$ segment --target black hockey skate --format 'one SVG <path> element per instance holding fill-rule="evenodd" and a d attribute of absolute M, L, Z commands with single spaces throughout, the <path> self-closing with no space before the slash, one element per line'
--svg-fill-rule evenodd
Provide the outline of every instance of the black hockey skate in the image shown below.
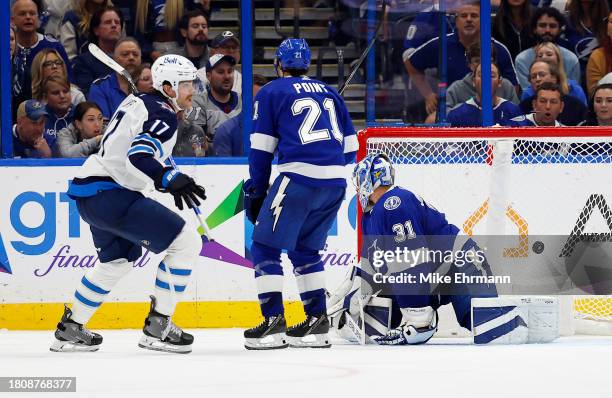
<path fill-rule="evenodd" d="M 259 325 L 253 328 L 244 331 L 245 343 L 245 348 L 251 350 L 263 350 L 287 348 L 288 345 L 285 333 L 287 329 L 284 315 L 280 314 L 280 315 L 267 318 Z"/>
<path fill-rule="evenodd" d="M 151 307 L 150 312 L 146 319 L 143 329 L 144 334 L 141 338 L 138 345 L 142 348 L 158 351 L 187 354 L 191 352 L 194 339 L 193 335 L 185 332 L 179 327 L 172 322 L 171 317 L 159 313 L 155 311 L 156 300 L 154 296 L 150 296 L 151 300 Z"/>
<path fill-rule="evenodd" d="M 306 320 L 296 325 L 289 328 L 286 333 L 291 347 L 301 348 L 305 347 L 320 348 L 329 348 L 331 345 L 328 335 L 330 324 L 326 314 L 322 314 L 317 316 L 307 315 Z"/>
<path fill-rule="evenodd" d="M 64 313 L 60 321 L 54 334 L 56 340 L 49 349 L 54 352 L 92 352 L 98 350 L 103 340 L 102 336 L 89 330 L 82 325 L 71 319 L 72 311 L 65 305 Z"/>

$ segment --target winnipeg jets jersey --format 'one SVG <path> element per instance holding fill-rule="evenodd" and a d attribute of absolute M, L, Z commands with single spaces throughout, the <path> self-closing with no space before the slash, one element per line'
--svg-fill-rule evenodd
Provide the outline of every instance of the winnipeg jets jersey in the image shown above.
<path fill-rule="evenodd" d="M 137 96 L 130 95 L 118 107 L 109 123 L 101 142 L 99 152 L 89 157 L 85 162 L 69 188 L 68 194 L 74 197 L 83 197 L 95 195 L 98 191 L 120 187 L 136 191 L 147 191 L 153 189 L 153 181 L 162 171 L 166 160 L 171 154 L 177 138 L 177 119 L 175 111 L 166 99 L 159 94 L 141 94 Z"/>
<path fill-rule="evenodd" d="M 358 147 L 357 137 L 344 101 L 337 91 L 326 84 L 307 77 L 289 77 L 278 79 L 262 87 L 258 93 L 254 103 L 253 132 L 250 137 L 251 149 L 249 157 L 250 175 L 256 189 L 267 190 L 274 153 L 278 152 L 278 171 L 299 183 L 311 186 L 346 186 L 346 174 L 344 166 L 352 161 Z"/>

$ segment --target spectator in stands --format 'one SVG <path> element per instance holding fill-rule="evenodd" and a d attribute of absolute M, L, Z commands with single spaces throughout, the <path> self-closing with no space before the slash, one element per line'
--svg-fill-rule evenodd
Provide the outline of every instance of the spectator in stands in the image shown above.
<path fill-rule="evenodd" d="M 86 52 L 86 47 L 89 42 L 89 34 L 92 17 L 96 10 L 107 7 L 113 7 L 112 0 L 70 0 L 72 1 L 62 0 L 66 3 L 71 3 L 71 9 L 64 14 L 60 29 L 60 40 L 65 49 L 68 56 L 71 61 L 81 54 Z"/>
<path fill-rule="evenodd" d="M 590 95 L 598 83 L 605 75 L 612 72 L 612 12 L 607 15 L 606 28 L 601 34 L 599 42 L 601 47 L 592 52 L 587 65 L 586 74 L 587 74 L 586 81 L 587 90 Z"/>
<path fill-rule="evenodd" d="M 185 116 L 183 112 L 181 112 L 178 126 L 177 139 L 176 143 L 173 149 L 173 156 L 182 157 L 202 157 L 206 156 L 208 147 L 208 141 L 204 129 L 193 120 L 188 120 Z"/>
<path fill-rule="evenodd" d="M 45 109 L 47 113 L 44 136 L 52 150 L 55 158 L 58 154 L 57 149 L 57 135 L 59 131 L 72 123 L 74 119 L 74 108 L 71 102 L 70 85 L 65 77 L 57 75 L 52 75 L 43 81 L 43 99 L 46 104 Z"/>
<path fill-rule="evenodd" d="M 522 51 L 531 47 L 535 44 L 529 24 L 533 13 L 534 9 L 529 0 L 501 0 L 500 6 L 492 22 L 492 36 L 507 47 L 513 60 Z"/>
<path fill-rule="evenodd" d="M 446 81 L 449 85 L 456 81 L 461 79 L 470 72 L 465 54 L 467 49 L 474 43 L 479 41 L 480 33 L 480 3 L 468 3 L 459 8 L 456 15 L 456 32 L 451 34 L 447 35 L 447 74 Z M 438 98 L 425 78 L 424 71 L 429 68 L 438 67 L 438 56 L 439 38 L 434 38 L 416 50 L 405 60 L 405 64 L 412 81 L 425 99 L 426 110 L 429 115 L 436 110 Z M 517 84 L 513 63 L 507 48 L 501 43 L 494 41 L 497 54 L 497 63 L 503 76 L 510 80 L 513 84 Z"/>
<path fill-rule="evenodd" d="M 408 59 L 411 54 L 419 47 L 430 40 L 440 35 L 439 21 L 440 13 L 438 5 L 438 1 L 433 1 L 431 5 L 425 8 L 414 17 L 409 26 L 406 32 L 406 36 L 404 42 L 404 50 L 402 56 L 404 62 Z M 461 4 L 461 1 L 450 0 L 445 3 L 446 11 L 444 16 L 445 26 L 445 33 L 449 34 L 455 31 L 454 19 L 452 13 L 454 13 Z"/>
<path fill-rule="evenodd" d="M 33 59 L 31 72 L 32 86 L 32 98 L 43 102 L 43 82 L 50 76 L 54 75 L 67 79 L 68 75 L 67 68 L 59 53 L 55 49 L 48 48 L 38 53 Z M 70 89 L 71 99 L 74 107 L 85 100 L 85 96 L 76 86 L 71 84 Z"/>
<path fill-rule="evenodd" d="M 136 67 L 133 73 L 131 73 L 132 80 L 133 80 L 139 92 L 145 93 L 149 93 L 153 91 L 153 86 L 151 70 L 151 65 L 147 62 Z"/>
<path fill-rule="evenodd" d="M 14 26 L 10 25 L 10 57 L 12 63 L 13 61 L 16 50 L 16 35 Z"/>
<path fill-rule="evenodd" d="M 102 50 L 107 54 L 113 55 L 118 41 L 122 35 L 123 15 L 119 9 L 112 7 L 105 7 L 98 9 L 93 13 L 89 30 L 89 42 L 96 44 Z M 88 50 L 75 58 L 73 68 L 74 68 L 75 82 L 83 91 L 86 96 L 92 84 L 95 80 L 112 73 L 112 70 L 93 56 Z"/>
<path fill-rule="evenodd" d="M 591 126 L 612 126 L 612 83 L 604 83 L 596 87 L 593 94 L 590 106 L 589 115 L 585 124 Z"/>
<path fill-rule="evenodd" d="M 103 117 L 107 120 L 109 120 L 119 105 L 130 93 L 129 85 L 126 78 L 114 72 L 93 82 L 87 97 L 89 101 L 97 103 L 102 111 Z M 133 37 L 124 37 L 117 42 L 114 53 L 114 57 L 115 61 L 132 74 L 141 63 L 141 51 L 138 42 Z"/>
<path fill-rule="evenodd" d="M 468 48 L 466 55 L 470 71 L 463 79 L 453 82 L 449 87 L 446 93 L 446 99 L 447 109 L 450 109 L 461 103 L 466 101 L 472 97 L 476 96 L 476 92 L 473 79 L 474 73 L 476 69 L 480 64 L 480 43 L 478 41 Z M 518 105 L 519 101 L 515 88 L 509 80 L 502 77 L 496 95 L 501 98 L 508 100 Z M 492 60 L 496 59 L 496 47 L 492 44 L 491 49 Z"/>
<path fill-rule="evenodd" d="M 213 147 L 216 156 L 225 156 L 227 157 L 244 156 L 244 133 L 242 127 L 242 112 L 219 125 L 214 134 Z M 267 82 L 266 77 L 256 74 L 253 77 L 253 98 L 255 98 L 260 88 L 264 86 Z"/>
<path fill-rule="evenodd" d="M 18 108 L 16 114 L 16 124 L 13 125 L 13 156 L 17 158 L 48 158 L 52 157 L 52 151 L 43 134 L 45 126 L 45 118 L 47 114 L 44 104 L 35 100 L 29 100 L 21 103 Z"/>
<path fill-rule="evenodd" d="M 192 109 L 186 116 L 189 121 L 193 121 L 204 129 L 207 135 L 209 145 L 208 150 L 212 155 L 212 142 L 214 138 L 216 128 L 224 121 L 240 113 L 242 108 L 240 95 L 232 90 L 234 78 L 234 67 L 236 63 L 235 59 L 229 55 L 215 54 L 210 57 L 206 67 L 209 84 L 208 89 L 201 94 L 194 95 L 192 102 Z"/>
<path fill-rule="evenodd" d="M 14 72 L 13 77 L 13 108 L 15 113 L 18 104 L 32 97 L 31 86 L 31 68 L 32 62 L 37 53 L 47 48 L 53 48 L 58 52 L 65 63 L 68 64 L 68 58 L 61 44 L 56 40 L 36 32 L 39 27 L 39 10 L 35 2 L 31 0 L 16 0 L 12 6 L 11 11 L 11 21 L 16 29 L 16 38 L 17 46 L 13 61 Z"/>
<path fill-rule="evenodd" d="M 208 58 L 208 19 L 204 13 L 200 10 L 194 10 L 185 14 L 181 19 L 179 27 L 181 35 L 184 40 L 184 45 L 177 54 L 184 56 L 190 60 L 197 69 L 203 68 Z"/>
<path fill-rule="evenodd" d="M 473 84 L 477 93 L 475 97 L 471 98 L 451 109 L 448 114 L 447 121 L 454 127 L 478 127 L 482 126 L 482 110 L 481 106 L 482 90 L 481 65 L 478 65 L 473 74 Z M 494 123 L 503 126 L 507 125 L 512 118 L 522 115 L 520 108 L 516 105 L 509 101 L 496 95 L 496 92 L 501 83 L 501 77 L 497 65 L 492 62 L 491 69 L 491 82 Z"/>
<path fill-rule="evenodd" d="M 556 8 L 546 7 L 536 9 L 531 20 L 531 28 L 537 43 L 545 41 L 553 42 L 559 46 L 563 61 L 565 70 L 569 79 L 580 82 L 580 68 L 578 59 L 573 52 L 562 46 L 564 44 L 560 38 L 561 33 L 565 27 L 565 19 Z M 523 91 L 529 87 L 529 69 L 536 57 L 535 46 L 521 52 L 517 55 L 515 64 L 519 83 Z"/>
<path fill-rule="evenodd" d="M 44 28 L 44 34 L 52 36 L 56 38 L 60 38 L 60 28 L 65 14 L 71 11 L 73 6 L 72 1 L 66 0 L 45 0 L 46 10 L 49 17 L 47 22 Z"/>
<path fill-rule="evenodd" d="M 177 34 L 176 29 L 179 25 L 181 19 L 185 12 L 197 9 L 204 11 L 201 1 L 195 0 L 137 0 L 136 4 L 135 27 L 134 34 L 139 40 L 145 54 L 149 55 L 153 61 L 162 55 L 169 54 L 176 54 L 180 51 L 180 47 L 177 41 Z"/>
<path fill-rule="evenodd" d="M 563 66 L 562 57 L 558 46 L 551 42 L 543 42 L 535 46 L 536 56 L 536 61 L 544 61 L 555 65 L 557 68 L 559 76 L 559 84 L 564 94 L 574 97 L 581 101 L 587 107 L 587 100 L 584 91 L 577 82 L 571 79 L 568 79 Z M 533 83 L 530 87 L 523 91 L 521 98 L 523 100 L 534 95 L 535 91 Z"/>
<path fill-rule="evenodd" d="M 569 49 L 577 56 L 581 66 L 581 75 L 586 81 L 586 67 L 590 55 L 599 45 L 598 39 L 605 35 L 606 26 L 604 22 L 610 11 L 608 4 L 608 0 L 572 0 L 567 3 L 567 8 L 569 13 L 568 24 L 563 36 L 569 45 Z"/>
<path fill-rule="evenodd" d="M 555 65 L 545 61 L 535 61 L 530 70 L 530 80 L 534 94 L 538 86 L 546 82 L 559 85 L 561 78 L 558 69 Z M 575 97 L 564 94 L 563 101 L 565 105 L 559 117 L 559 121 L 566 126 L 574 126 L 578 125 L 584 121 L 586 117 L 587 109 L 583 103 Z M 524 114 L 532 113 L 533 109 L 533 105 L 535 98 L 535 94 L 530 97 L 523 99 L 519 105 Z M 563 94 L 563 89 L 561 88 Z"/>
<path fill-rule="evenodd" d="M 100 108 L 94 102 L 81 102 L 75 109 L 74 116 L 74 122 L 58 132 L 57 141 L 58 150 L 61 157 L 69 158 L 80 157 L 86 157 L 98 151 L 102 137 L 103 119 Z"/>
<path fill-rule="evenodd" d="M 560 87 L 556 84 L 549 82 L 545 82 L 537 87 L 536 96 L 532 104 L 534 112 L 526 115 L 513 118 L 510 125 L 518 127 L 557 127 L 564 126 L 557 120 L 564 107 L 563 94 Z"/>
<path fill-rule="evenodd" d="M 230 31 L 225 31 L 218 34 L 212 41 L 210 45 L 210 56 L 217 54 L 228 55 L 234 58 L 239 65 L 240 61 L 240 42 L 234 34 Z M 209 83 L 207 76 L 207 70 L 205 66 L 197 71 L 198 80 L 196 82 L 196 93 L 200 94 L 206 90 Z M 234 70 L 234 82 L 232 87 L 232 91 L 242 95 L 242 74 L 238 71 Z"/>

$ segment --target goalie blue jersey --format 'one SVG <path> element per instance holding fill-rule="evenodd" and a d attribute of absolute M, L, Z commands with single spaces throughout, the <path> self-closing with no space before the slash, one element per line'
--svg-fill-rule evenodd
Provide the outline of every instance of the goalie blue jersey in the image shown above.
<path fill-rule="evenodd" d="M 286 175 L 296 182 L 309 186 L 346 186 L 346 176 L 345 165 L 353 161 L 358 145 L 357 137 L 344 101 L 337 91 L 326 84 L 307 77 L 289 77 L 278 79 L 262 87 L 254 100 L 253 131 L 250 138 L 251 146 L 249 157 L 250 175 L 256 190 L 267 191 L 271 170 L 271 162 L 276 152 L 278 156 L 278 170 L 280 174 Z"/>
<path fill-rule="evenodd" d="M 414 241 L 410 246 L 421 247 L 429 245 L 423 239 L 429 236 L 456 236 L 460 230 L 446 220 L 445 215 L 428 204 L 421 198 L 406 189 L 396 186 L 389 190 L 379 199 L 370 212 L 364 213 L 362 219 L 362 228 L 363 236 L 368 237 L 392 236 L 394 242 L 402 246 L 407 242 Z"/>

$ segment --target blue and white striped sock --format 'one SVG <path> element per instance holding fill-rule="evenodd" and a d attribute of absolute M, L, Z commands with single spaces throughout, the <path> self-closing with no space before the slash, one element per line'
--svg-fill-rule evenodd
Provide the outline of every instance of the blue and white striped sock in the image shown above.
<path fill-rule="evenodd" d="M 107 263 L 101 263 L 86 273 L 82 278 L 80 283 L 75 292 L 75 301 L 72 307 L 72 319 L 78 323 L 85 324 L 89 321 L 91 317 L 104 301 L 117 282 L 132 269 L 133 263 L 129 262 L 125 259 L 120 259 Z"/>
<path fill-rule="evenodd" d="M 170 316 L 173 314 L 176 306 L 183 296 L 190 279 L 192 271 L 190 268 L 175 266 L 168 266 L 163 261 L 159 263 L 155 284 L 155 296 L 157 300 L 155 310 L 159 313 Z M 174 289 L 174 292 L 171 291 L 171 283 Z"/>

